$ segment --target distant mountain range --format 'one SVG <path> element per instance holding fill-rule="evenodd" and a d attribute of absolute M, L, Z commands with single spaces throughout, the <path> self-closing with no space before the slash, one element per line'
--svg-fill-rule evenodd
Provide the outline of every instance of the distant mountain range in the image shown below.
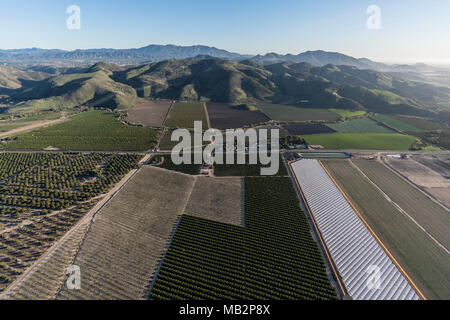
<path fill-rule="evenodd" d="M 204 56 L 227 59 L 236 61 L 251 60 L 263 65 L 268 65 L 283 62 L 306 62 L 314 66 L 323 66 L 328 64 L 354 66 L 360 69 L 370 69 L 380 71 L 407 72 L 416 72 L 428 66 L 418 64 L 413 66 L 389 65 L 372 61 L 366 58 L 356 58 L 336 52 L 328 52 L 320 50 L 303 52 L 297 55 L 288 54 L 282 55 L 275 53 L 253 56 L 234 53 L 213 47 L 199 45 L 189 46 L 163 45 L 150 45 L 145 47 L 133 49 L 92 49 L 67 51 L 56 49 L 41 49 L 37 48 L 25 49 L 0 50 L 0 63 L 23 66 L 29 66 L 41 64 L 52 65 L 73 66 L 103 62 L 130 65 L 174 59 L 183 59 Z"/>
<path fill-rule="evenodd" d="M 150 45 L 145 47 L 133 49 L 106 49 L 108 48 L 65 51 L 66 50 L 50 49 L 51 50 L 35 48 L 25 49 L 0 50 L 0 63 L 22 63 L 35 64 L 46 63 L 69 62 L 86 63 L 105 62 L 125 64 L 130 64 L 159 61 L 171 59 L 182 59 L 194 57 L 201 55 L 233 60 L 237 60 L 249 58 L 250 56 L 241 55 L 212 47 L 198 45 L 190 46 L 162 45 Z"/>

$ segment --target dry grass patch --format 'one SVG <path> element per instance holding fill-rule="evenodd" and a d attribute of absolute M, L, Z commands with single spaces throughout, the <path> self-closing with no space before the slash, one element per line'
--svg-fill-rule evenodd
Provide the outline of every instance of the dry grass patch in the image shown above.
<path fill-rule="evenodd" d="M 57 298 L 66 299 L 141 299 L 145 297 L 153 275 L 167 245 L 171 233 L 186 203 L 195 180 L 193 177 L 152 167 L 144 167 L 132 179 L 97 215 L 80 249 L 74 264 L 80 266 L 82 277 L 82 290 L 68 290 L 65 286 Z"/>
<path fill-rule="evenodd" d="M 386 163 L 423 190 L 448 208 L 450 208 L 450 181 L 447 177 L 442 175 L 428 167 L 412 159 L 394 159 L 386 158 Z"/>
<path fill-rule="evenodd" d="M 172 102 L 169 100 L 156 100 L 142 99 L 137 99 L 136 106 L 128 110 L 128 116 L 126 120 L 130 123 L 136 124 L 140 124 L 145 126 L 154 127 L 162 127 Z"/>
<path fill-rule="evenodd" d="M 220 178 L 198 177 L 194 188 L 185 211 L 186 214 L 223 223 L 237 225 L 242 225 L 243 189 L 243 180 L 240 178 Z"/>

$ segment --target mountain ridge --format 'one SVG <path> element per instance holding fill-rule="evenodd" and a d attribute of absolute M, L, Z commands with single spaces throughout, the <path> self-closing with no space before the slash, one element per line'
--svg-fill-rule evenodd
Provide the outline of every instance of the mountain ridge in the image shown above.
<path fill-rule="evenodd" d="M 117 108 L 122 109 L 132 107 L 137 98 L 142 98 L 223 102 L 236 104 L 264 102 L 294 105 L 311 108 L 335 108 L 384 113 L 394 113 L 423 116 L 433 116 L 432 106 L 437 104 L 439 100 L 450 100 L 450 89 L 419 83 L 406 81 L 381 72 L 359 69 L 353 66 L 338 66 L 330 64 L 318 67 L 306 62 L 283 62 L 265 66 L 250 59 L 241 62 L 207 56 L 197 56 L 196 58 L 176 59 L 147 63 L 134 66 L 120 66 L 115 64 L 100 62 L 85 68 L 74 69 L 67 73 L 53 75 L 33 72 L 25 79 L 26 73 L 15 78 L 10 76 L 11 72 L 4 75 L 17 81 L 13 87 L 0 86 L 0 102 L 8 105 L 11 112 L 23 110 L 61 109 L 82 106 Z"/>
<path fill-rule="evenodd" d="M 108 62 L 122 64 L 140 64 L 150 62 L 155 62 L 173 59 L 182 59 L 193 58 L 197 56 L 208 56 L 228 59 L 236 61 L 251 60 L 261 64 L 266 65 L 282 62 L 307 62 L 315 66 L 323 66 L 327 64 L 356 66 L 361 69 L 372 69 L 380 71 L 414 71 L 418 68 L 414 65 L 405 66 L 391 65 L 373 61 L 367 58 L 357 58 L 337 52 L 330 52 L 322 50 L 307 51 L 297 54 L 280 54 L 273 52 L 262 55 L 249 55 L 232 52 L 214 47 L 202 45 L 180 46 L 171 44 L 165 45 L 151 44 L 143 47 L 124 49 L 102 48 L 69 50 L 32 48 L 20 49 L 0 49 L 0 63 L 33 65 L 40 64 L 65 63 L 80 64 L 90 64 L 98 62 Z"/>

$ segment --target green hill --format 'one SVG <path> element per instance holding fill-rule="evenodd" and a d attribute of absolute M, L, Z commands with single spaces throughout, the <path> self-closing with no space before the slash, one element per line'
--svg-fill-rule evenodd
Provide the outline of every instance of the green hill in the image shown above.
<path fill-rule="evenodd" d="M 61 109 L 82 106 L 106 107 L 111 109 L 132 107 L 136 97 L 157 98 L 190 101 L 207 101 L 224 102 L 237 104 L 261 102 L 299 106 L 303 108 L 315 108 L 373 112 L 385 114 L 399 114 L 430 117 L 436 116 L 429 106 L 450 98 L 450 89 L 396 79 L 390 75 L 370 70 L 361 70 L 354 67 L 329 65 L 315 67 L 307 63 L 286 62 L 265 66 L 249 60 L 240 62 L 203 56 L 195 58 L 157 62 L 131 67 L 125 67 L 107 63 L 97 63 L 91 67 L 49 77 L 33 71 L 23 77 L 32 80 L 8 84 L 10 88 L 3 92 L 3 100 L 16 106 L 9 111 L 24 111 L 40 109 Z"/>

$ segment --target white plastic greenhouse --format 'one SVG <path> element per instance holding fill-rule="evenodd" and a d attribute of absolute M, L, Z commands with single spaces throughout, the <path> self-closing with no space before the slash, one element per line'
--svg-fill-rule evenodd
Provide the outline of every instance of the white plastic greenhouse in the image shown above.
<path fill-rule="evenodd" d="M 322 237 L 346 289 L 351 297 L 356 300 L 418 300 L 419 296 L 372 234 L 334 183 L 317 160 L 299 160 L 291 165 L 298 182 Z"/>

